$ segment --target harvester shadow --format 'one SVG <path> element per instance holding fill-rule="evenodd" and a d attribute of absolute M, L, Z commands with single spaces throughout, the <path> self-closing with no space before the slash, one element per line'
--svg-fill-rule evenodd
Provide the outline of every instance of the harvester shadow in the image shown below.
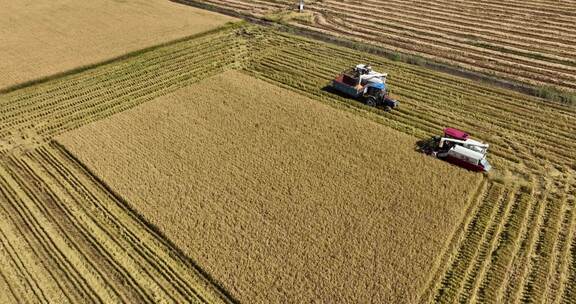
<path fill-rule="evenodd" d="M 418 140 L 415 145 L 414 150 L 418 152 L 423 153 L 428 155 L 432 153 L 433 150 L 437 143 L 435 138 L 433 137 L 429 137 L 431 138 L 426 138 Z"/>

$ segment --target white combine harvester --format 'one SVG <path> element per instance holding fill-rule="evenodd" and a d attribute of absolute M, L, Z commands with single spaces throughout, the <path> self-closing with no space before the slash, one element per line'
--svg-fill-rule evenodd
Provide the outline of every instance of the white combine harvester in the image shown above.
<path fill-rule="evenodd" d="M 489 145 L 469 138 L 468 133 L 454 128 L 444 128 L 444 137 L 434 137 L 432 141 L 421 147 L 424 152 L 437 158 L 444 159 L 449 162 L 473 171 L 487 172 L 491 170 L 491 166 L 486 159 L 487 152 Z"/>

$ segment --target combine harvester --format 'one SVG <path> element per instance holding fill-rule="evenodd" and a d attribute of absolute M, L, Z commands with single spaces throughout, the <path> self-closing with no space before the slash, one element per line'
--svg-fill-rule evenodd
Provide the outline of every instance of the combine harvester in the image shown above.
<path fill-rule="evenodd" d="M 444 137 L 435 136 L 420 149 L 425 153 L 473 171 L 482 172 L 487 172 L 491 170 L 491 166 L 486 159 L 487 151 L 489 145 L 469 138 L 469 134 L 463 131 L 453 128 L 444 128 Z"/>
<path fill-rule="evenodd" d="M 361 101 L 370 106 L 381 107 L 388 111 L 398 106 L 398 101 L 390 98 L 389 97 L 386 87 L 386 83 L 387 73 L 380 73 L 373 71 L 369 64 L 358 64 L 356 67 L 346 70 L 335 78 L 331 83 L 331 87 L 335 90 Z"/>
<path fill-rule="evenodd" d="M 453 128 L 445 128 L 443 137 L 436 136 L 419 147 L 425 153 L 473 171 L 483 172 L 487 172 L 491 170 L 491 166 L 486 159 L 487 151 L 489 145 L 469 138 L 469 134 L 463 131 Z M 388 111 L 398 106 L 398 101 L 390 98 L 386 89 L 386 82 L 387 74 L 373 71 L 369 65 L 359 64 L 356 67 L 346 70 L 335 78 L 331 83 L 331 87 L 335 90 L 362 101 L 370 106 L 379 106 Z"/>

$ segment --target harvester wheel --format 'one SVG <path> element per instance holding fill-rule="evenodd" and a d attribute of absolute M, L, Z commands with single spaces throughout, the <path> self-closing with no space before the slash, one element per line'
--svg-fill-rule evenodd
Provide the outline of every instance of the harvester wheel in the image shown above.
<path fill-rule="evenodd" d="M 389 106 L 385 106 L 384 110 L 385 112 L 389 112 L 393 109 Z"/>
<path fill-rule="evenodd" d="M 366 104 L 369 106 L 375 107 L 377 105 L 377 101 L 375 97 L 373 96 L 369 96 L 366 100 Z"/>

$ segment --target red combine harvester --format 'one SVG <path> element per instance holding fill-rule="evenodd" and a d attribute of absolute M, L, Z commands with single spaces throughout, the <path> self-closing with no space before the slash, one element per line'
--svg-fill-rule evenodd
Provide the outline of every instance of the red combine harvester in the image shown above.
<path fill-rule="evenodd" d="M 491 170 L 491 166 L 486 159 L 487 151 L 489 145 L 469 138 L 469 134 L 463 131 L 453 128 L 445 128 L 443 137 L 436 136 L 430 141 L 421 147 L 424 152 L 437 158 L 443 159 L 449 162 L 472 171 L 487 172 Z"/>

